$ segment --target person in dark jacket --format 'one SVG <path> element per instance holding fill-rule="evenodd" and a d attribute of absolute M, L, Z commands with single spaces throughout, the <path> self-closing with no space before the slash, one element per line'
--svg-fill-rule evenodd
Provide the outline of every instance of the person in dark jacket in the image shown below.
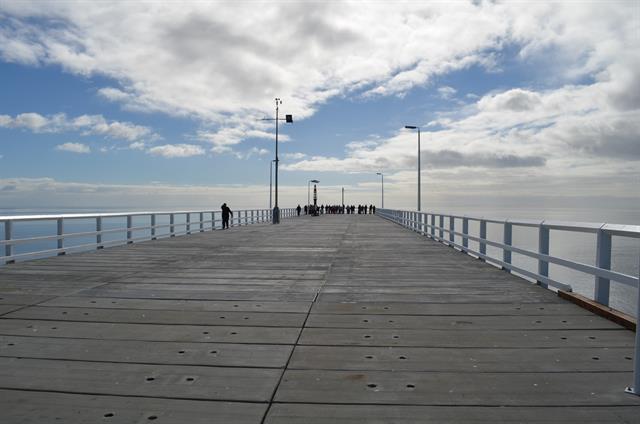
<path fill-rule="evenodd" d="M 230 216 L 233 216 L 233 213 L 226 203 L 223 203 L 222 207 L 221 205 L 222 213 L 223 229 L 227 228 L 228 230 L 229 226 L 229 220 Z"/>
<path fill-rule="evenodd" d="M 296 209 L 298 217 L 299 215 L 300 217 L 301 211 L 301 207 L 299 204 Z"/>

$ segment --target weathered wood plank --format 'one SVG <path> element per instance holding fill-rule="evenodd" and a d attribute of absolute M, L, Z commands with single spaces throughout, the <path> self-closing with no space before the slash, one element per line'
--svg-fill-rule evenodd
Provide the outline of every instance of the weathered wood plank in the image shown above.
<path fill-rule="evenodd" d="M 0 319 L 0 334 L 25 336 L 34 335 L 45 337 L 64 337 L 111 340 L 170 341 L 275 344 L 294 344 L 300 331 L 300 328 L 274 327 L 205 326 L 178 325 L 138 324 L 108 323 L 45 321 L 10 319 Z"/>
<path fill-rule="evenodd" d="M 507 319 L 502 316 L 434 316 L 376 315 L 360 315 L 312 314 L 307 321 L 306 327 L 339 328 L 388 329 L 447 329 L 454 331 L 459 329 L 480 330 L 511 330 L 515 329 L 530 330 L 565 330 L 598 329 L 620 329 L 618 325 L 608 320 L 592 315 L 554 316 L 511 316 Z M 29 308 L 8 315 L 8 317 L 25 315 L 34 308 Z"/>
<path fill-rule="evenodd" d="M 468 316 L 533 316 L 561 315 L 565 316 L 574 315 L 583 315 L 592 316 L 590 312 L 577 306 L 572 307 L 563 303 L 541 304 L 494 303 L 490 304 L 457 303 L 453 304 L 449 303 L 440 304 L 434 303 L 397 303 L 389 302 L 367 303 L 363 302 L 343 303 L 318 302 L 313 304 L 312 313 L 317 314 L 338 314 L 343 315 L 347 314 L 408 315 L 426 315 L 449 316 L 463 315 Z"/>
<path fill-rule="evenodd" d="M 423 424 L 427 423 L 448 424 L 543 423 L 549 424 L 566 423 L 580 424 L 584 423 L 603 424 L 635 423 L 640 412 L 639 406 L 591 407 L 587 406 L 553 407 L 516 407 L 458 406 L 454 407 L 438 406 L 363 405 L 350 405 L 288 404 L 276 403 L 270 409 L 265 424 L 328 424 L 341 423 L 358 424 L 383 423 L 406 424 Z"/>
<path fill-rule="evenodd" d="M 297 346 L 289 364 L 288 369 L 344 370 L 434 371 L 467 373 L 474 372 L 556 372 L 633 371 L 633 348 L 594 347 L 590 348 L 583 347 L 536 348 L 459 348 L 370 347 L 327 346 Z"/>
<path fill-rule="evenodd" d="M 68 360 L 183 365 L 219 366 L 277 368 L 285 366 L 292 349 L 291 345 L 272 345 L 220 343 L 205 343 L 111 340 L 70 338 L 60 338 L 8 336 L 0 336 L 0 356 L 42 359 L 57 359 Z"/>
<path fill-rule="evenodd" d="M 106 298 L 91 297 L 59 297 L 40 303 L 41 306 L 69 307 L 90 307 L 116 309 L 159 310 L 190 311 L 209 311 L 213 312 L 228 311 L 255 312 L 307 313 L 312 304 L 308 302 L 238 301 L 179 300 L 147 299 Z"/>
<path fill-rule="evenodd" d="M 272 369 L 252 368 L 239 368 L 111 363 L 10 358 L 0 357 L 0 389 L 14 389 L 126 396 L 139 396 L 184 399 L 222 400 L 264 402 L 269 400 L 280 376 L 280 371 Z"/>
<path fill-rule="evenodd" d="M 376 404 L 476 406 L 556 406 L 640 405 L 640 399 L 625 394 L 623 389 L 631 379 L 631 373 L 476 373 L 412 372 L 287 370 L 275 398 L 279 402 L 303 402 L 349 404 Z"/>
<path fill-rule="evenodd" d="M 68 424 L 107 423 L 125 424 L 129 423 L 158 422 L 172 424 L 259 424 L 268 404 L 262 403 L 203 401 L 141 397 L 109 396 L 29 391 L 0 389 L 0 407 L 4 423 L 37 424 L 56 422 Z"/>
<path fill-rule="evenodd" d="M 384 346 L 445 347 L 511 348 L 524 347 L 530 348 L 567 347 L 633 347 L 633 340 L 628 331 L 623 329 L 609 330 L 538 330 L 534 331 L 520 330 L 475 331 L 471 330 L 431 330 L 347 329 L 305 328 L 298 344 L 306 345 Z"/>
<path fill-rule="evenodd" d="M 206 311 L 137 310 L 131 309 L 70 308 L 33 306 L 24 308 L 18 311 L 6 314 L 3 318 L 14 319 L 95 322 L 128 323 L 143 324 L 201 325 L 248 326 L 285 327 L 301 327 L 305 319 L 306 314 L 290 313 L 266 313 L 238 312 L 229 311 L 217 313 Z"/>

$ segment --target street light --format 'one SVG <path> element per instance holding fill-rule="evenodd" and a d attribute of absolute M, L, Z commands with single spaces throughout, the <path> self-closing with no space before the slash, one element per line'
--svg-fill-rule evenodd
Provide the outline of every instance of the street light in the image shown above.
<path fill-rule="evenodd" d="M 312 183 L 316 184 L 320 182 L 321 181 L 313 179 L 308 181 L 308 198 L 307 209 L 307 213 L 310 214 L 310 183 Z"/>
<path fill-rule="evenodd" d="M 270 188 L 269 205 L 269 209 L 272 209 L 272 180 L 273 168 L 273 164 L 274 162 L 275 164 L 276 160 L 271 160 L 270 163 Z"/>
<path fill-rule="evenodd" d="M 384 174 L 380 172 L 376 173 L 376 175 L 381 175 L 381 208 L 384 209 Z"/>
<path fill-rule="evenodd" d="M 421 160 L 420 137 L 420 128 L 416 126 L 413 126 L 405 125 L 406 130 L 407 129 L 417 129 L 418 135 L 418 182 L 417 205 L 417 210 L 421 212 Z"/>
<path fill-rule="evenodd" d="M 280 211 L 278 205 L 278 161 L 279 163 L 278 154 L 278 143 L 279 121 L 283 120 L 287 123 L 293 123 L 292 115 L 286 114 L 284 119 L 279 118 L 279 107 L 282 103 L 281 99 L 275 97 L 276 113 L 275 118 L 263 118 L 262 121 L 275 121 L 276 125 L 275 140 L 275 184 L 275 206 L 273 209 L 273 213 L 272 224 L 280 224 Z"/>

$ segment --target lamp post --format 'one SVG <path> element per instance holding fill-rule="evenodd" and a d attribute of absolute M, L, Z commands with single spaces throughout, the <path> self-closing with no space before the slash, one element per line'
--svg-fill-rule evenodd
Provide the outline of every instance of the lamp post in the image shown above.
<path fill-rule="evenodd" d="M 310 183 L 312 183 L 316 184 L 320 182 L 319 180 L 314 179 L 308 181 L 308 196 L 307 209 L 307 213 L 310 214 Z"/>
<path fill-rule="evenodd" d="M 279 161 L 278 156 L 278 143 L 279 121 L 283 120 L 287 123 L 293 123 L 292 115 L 286 114 L 284 119 L 279 118 L 279 107 L 282 103 L 281 99 L 275 98 L 276 111 L 275 118 L 264 118 L 261 120 L 268 121 L 274 120 L 276 124 L 275 139 L 275 160 L 274 158 L 275 166 L 275 207 L 273 208 L 272 221 L 273 224 L 280 224 L 280 212 L 278 204 L 278 165 Z"/>
<path fill-rule="evenodd" d="M 381 172 L 376 173 L 376 175 L 381 175 L 381 208 L 385 209 L 384 208 L 384 174 Z"/>
<path fill-rule="evenodd" d="M 420 128 L 416 126 L 405 125 L 405 129 L 417 129 L 418 137 L 418 182 L 417 205 L 417 210 L 421 212 L 421 159 L 420 136 Z"/>
<path fill-rule="evenodd" d="M 273 163 L 277 161 L 271 159 L 270 164 L 270 184 L 269 203 L 269 209 L 272 209 L 272 186 L 273 168 Z"/>

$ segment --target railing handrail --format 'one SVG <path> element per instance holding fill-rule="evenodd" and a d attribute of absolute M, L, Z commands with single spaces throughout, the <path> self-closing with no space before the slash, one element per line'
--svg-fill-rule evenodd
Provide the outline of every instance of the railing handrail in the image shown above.
<path fill-rule="evenodd" d="M 62 255 L 68 251 L 87 250 L 94 248 L 100 249 L 110 245 L 125 244 L 165 237 L 172 237 L 191 234 L 197 232 L 212 231 L 218 229 L 216 225 L 222 222 L 221 216 L 222 210 L 208 210 L 144 211 L 132 211 L 101 213 L 25 215 L 0 216 L 0 222 L 4 227 L 4 239 L 0 241 L 0 248 L 4 245 L 4 250 L 0 252 L 0 264 L 14 262 L 18 259 L 24 259 L 55 254 Z M 20 238 L 13 238 L 13 223 L 29 221 L 52 221 L 57 224 L 57 234 Z M 230 220 L 231 226 L 238 226 L 270 222 L 272 218 L 272 209 L 245 209 L 235 210 Z M 64 232 L 64 223 L 70 221 L 91 219 L 95 220 L 95 230 L 68 233 Z M 49 241 L 56 243 L 58 247 L 15 254 L 13 250 L 14 246 Z M 117 228 L 103 229 L 103 219 L 126 218 L 126 223 Z M 95 237 L 95 242 L 78 245 L 65 245 L 64 240 L 81 237 Z M 297 216 L 296 208 L 281 208 L 280 213 L 282 219 Z M 118 233 L 126 234 L 126 238 L 119 240 L 103 240 L 103 235 Z M 150 223 L 133 226 L 133 217 L 149 217 Z M 169 223 L 158 224 L 156 217 L 169 217 Z M 134 232 L 149 231 L 149 236 L 134 236 Z M 157 234 L 156 229 L 169 228 L 167 233 Z M 175 222 L 175 216 L 184 216 L 184 222 Z M 192 221 L 192 215 L 198 214 L 199 218 Z M 205 220 L 205 214 L 211 217 Z"/>
<path fill-rule="evenodd" d="M 508 223 L 515 226 L 530 227 L 538 227 L 542 225 L 550 229 L 577 232 L 596 233 L 600 230 L 612 235 L 636 238 L 640 238 L 640 225 L 589 222 L 554 220 L 543 220 L 512 218 L 501 218 L 472 215 L 463 215 L 437 212 L 409 210 L 396 210 L 405 212 L 418 213 L 429 215 L 449 217 L 457 219 L 465 219 L 478 222 L 483 221 L 488 223 L 503 224 Z M 393 209 L 384 209 L 380 208 L 376 211 L 393 211 Z"/>
<path fill-rule="evenodd" d="M 590 274 L 598 278 L 615 281 L 622 284 L 633 287 L 640 287 L 640 278 L 610 270 L 610 257 L 606 266 L 590 265 L 551 255 L 547 252 L 538 252 L 516 247 L 510 243 L 503 243 L 483 237 L 474 236 L 468 232 L 455 231 L 453 227 L 448 227 L 430 224 L 426 218 L 422 221 L 415 219 L 411 215 L 416 215 L 468 220 L 475 220 L 487 223 L 497 223 L 514 226 L 533 226 L 531 221 L 512 220 L 510 219 L 498 220 L 487 218 L 478 218 L 465 215 L 456 215 L 407 210 L 377 209 L 377 213 L 386 218 L 444 243 L 458 248 L 468 253 L 481 254 L 485 260 L 496 263 L 505 268 L 513 267 L 509 260 L 504 262 L 497 258 L 492 258 L 484 252 L 476 252 L 464 244 L 453 243 L 452 236 L 459 236 L 465 243 L 469 240 L 477 242 L 482 247 L 487 245 L 495 247 L 504 251 L 521 254 L 538 260 L 547 264 L 552 263 L 578 271 Z M 623 237 L 640 238 L 640 226 L 630 225 L 598 223 L 579 223 L 560 221 L 549 221 L 541 220 L 534 226 L 548 230 L 557 230 L 589 233 L 596 234 L 600 231 L 606 234 Z M 571 286 L 567 284 L 554 281 L 552 285 L 560 285 L 565 289 Z M 393 215 L 394 212 L 410 214 L 399 218 Z M 548 275 L 542 274 L 535 274 L 548 280 Z M 444 233 L 449 234 L 449 239 L 444 238 Z M 442 235 L 435 235 L 436 231 Z"/>
<path fill-rule="evenodd" d="M 171 215 L 206 213 L 221 213 L 220 209 L 216 208 L 215 209 L 197 210 L 158 211 L 132 211 L 101 213 L 90 213 L 76 214 L 77 213 L 64 214 L 28 215 L 30 214 L 8 216 L 6 215 L 0 215 L 0 222 L 9 220 L 14 221 L 26 221 L 62 219 L 72 219 L 95 218 L 99 217 L 103 218 L 116 217 L 137 216 L 160 215 Z M 243 209 L 235 211 L 236 212 L 266 210 L 269 208 L 265 208 L 263 209 Z"/>

